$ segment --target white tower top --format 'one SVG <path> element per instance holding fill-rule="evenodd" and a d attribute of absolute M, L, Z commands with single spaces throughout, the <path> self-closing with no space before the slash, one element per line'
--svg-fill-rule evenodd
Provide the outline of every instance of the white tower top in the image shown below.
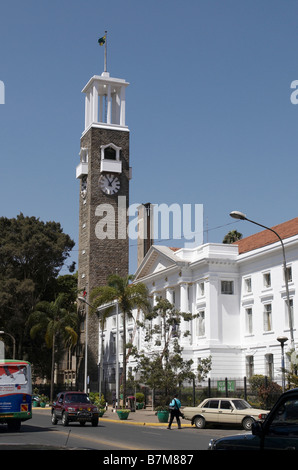
<path fill-rule="evenodd" d="M 120 130 L 128 130 L 125 124 L 125 90 L 129 83 L 122 79 L 112 78 L 108 72 L 103 72 L 101 76 L 96 75 L 91 78 L 81 92 L 85 93 L 85 128 L 84 133 L 91 127 L 105 127 Z"/>

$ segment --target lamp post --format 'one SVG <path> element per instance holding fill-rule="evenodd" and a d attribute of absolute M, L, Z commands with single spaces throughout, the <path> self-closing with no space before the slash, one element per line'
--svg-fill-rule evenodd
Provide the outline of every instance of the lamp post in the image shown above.
<path fill-rule="evenodd" d="M 284 393 L 285 389 L 285 371 L 284 354 L 284 344 L 288 339 L 287 337 L 283 336 L 279 336 L 278 338 L 277 336 L 277 341 L 279 341 L 281 345 L 281 355 L 282 375 L 282 390 Z"/>
<path fill-rule="evenodd" d="M 119 404 L 119 356 L 119 320 L 118 316 L 119 312 L 118 304 L 118 300 L 116 300 L 116 409 L 118 408 Z M 123 358 L 123 362 L 125 359 L 126 358 Z"/>
<path fill-rule="evenodd" d="M 84 297 L 78 297 L 78 300 L 86 304 L 87 305 L 86 312 L 86 318 L 85 337 L 85 356 L 84 375 L 84 392 L 87 393 L 87 372 L 88 352 L 88 308 L 89 304 L 88 303 Z"/>
<path fill-rule="evenodd" d="M 293 331 L 293 322 L 290 304 L 289 294 L 288 279 L 286 264 L 286 260 L 285 253 L 284 244 L 280 236 L 276 231 L 271 228 L 254 221 L 247 218 L 246 215 L 241 212 L 237 211 L 230 212 L 231 217 L 236 219 L 245 220 L 266 229 L 274 233 L 278 238 L 281 244 L 283 257 L 283 266 L 285 282 L 286 289 L 287 307 L 288 312 L 289 324 L 291 340 L 291 347 L 294 351 L 295 347 Z"/>
<path fill-rule="evenodd" d="M 10 334 L 6 332 L 2 331 L 0 331 L 0 336 L 1 334 L 5 334 L 7 335 L 12 339 L 13 343 L 13 359 L 15 359 L 15 353 L 16 345 L 15 338 Z"/>
<path fill-rule="evenodd" d="M 99 381 L 99 402 L 101 402 L 102 387 L 103 369 L 103 324 L 101 324 L 101 341 L 100 356 L 100 360 Z M 86 386 L 87 368 L 87 358 L 86 360 L 87 352 L 87 335 L 86 337 L 86 344 L 85 365 L 85 384 Z M 78 297 L 78 301 L 79 300 L 89 306 L 89 307 L 94 309 L 96 307 L 94 307 L 88 303 L 84 297 Z M 87 334 L 87 325 L 86 327 L 86 336 Z M 98 311 L 98 309 L 95 310 Z"/>

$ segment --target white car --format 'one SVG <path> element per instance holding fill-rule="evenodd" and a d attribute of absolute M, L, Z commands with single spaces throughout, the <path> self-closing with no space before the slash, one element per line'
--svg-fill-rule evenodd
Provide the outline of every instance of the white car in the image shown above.
<path fill-rule="evenodd" d="M 238 398 L 207 398 L 198 407 L 184 407 L 182 411 L 185 419 L 190 420 L 196 427 L 200 429 L 204 428 L 207 423 L 230 424 L 242 425 L 245 430 L 251 430 L 252 424 L 254 422 L 265 418 L 269 411 L 260 409 L 252 408 L 245 400 Z"/>

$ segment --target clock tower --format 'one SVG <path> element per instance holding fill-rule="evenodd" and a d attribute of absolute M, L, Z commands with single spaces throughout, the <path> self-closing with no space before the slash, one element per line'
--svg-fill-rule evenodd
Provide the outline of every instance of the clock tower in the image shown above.
<path fill-rule="evenodd" d="M 125 92 L 128 84 L 125 80 L 111 77 L 109 73 L 105 71 L 99 76 L 93 76 L 82 90 L 85 95 L 85 127 L 81 137 L 80 161 L 76 169 L 76 177 L 80 182 L 79 225 L 78 283 L 79 297 L 84 294 L 86 302 L 82 307 L 87 312 L 90 292 L 97 286 L 106 285 L 108 276 L 116 273 L 123 277 L 128 274 L 129 252 L 129 242 L 127 233 L 129 196 L 129 182 L 131 175 L 131 170 L 129 166 L 129 130 L 125 122 Z M 89 388 L 97 389 L 99 353 L 98 349 L 99 337 L 98 319 L 89 306 L 88 323 L 84 326 L 85 332 L 82 336 L 82 340 L 85 345 L 84 334 L 87 334 L 87 341 Z M 85 356 L 83 347 L 82 356 Z"/>

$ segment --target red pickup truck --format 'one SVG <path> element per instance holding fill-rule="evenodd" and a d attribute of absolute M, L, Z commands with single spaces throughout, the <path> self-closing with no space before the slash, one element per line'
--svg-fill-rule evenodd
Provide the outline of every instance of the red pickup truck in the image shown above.
<path fill-rule="evenodd" d="M 59 419 L 62 421 L 62 425 L 67 426 L 71 422 L 79 422 L 81 426 L 87 422 L 91 422 L 92 426 L 97 426 L 99 415 L 98 409 L 90 400 L 87 394 L 82 392 L 73 392 L 68 391 L 64 392 L 60 392 L 57 396 L 56 401 L 53 403 L 51 413 L 51 421 L 53 425 L 57 424 Z"/>

